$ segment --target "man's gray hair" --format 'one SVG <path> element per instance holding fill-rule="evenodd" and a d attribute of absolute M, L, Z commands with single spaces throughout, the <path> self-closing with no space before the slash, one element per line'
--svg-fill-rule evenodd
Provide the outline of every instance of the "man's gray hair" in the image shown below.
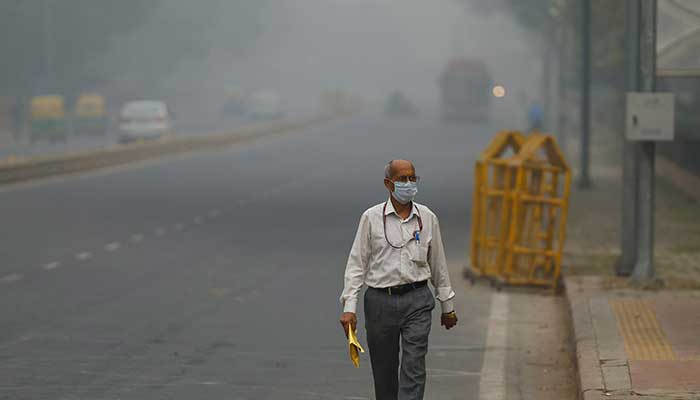
<path fill-rule="evenodd" d="M 390 160 L 385 166 L 384 171 L 384 175 L 386 179 L 390 179 L 392 176 L 392 164 L 394 160 Z"/>

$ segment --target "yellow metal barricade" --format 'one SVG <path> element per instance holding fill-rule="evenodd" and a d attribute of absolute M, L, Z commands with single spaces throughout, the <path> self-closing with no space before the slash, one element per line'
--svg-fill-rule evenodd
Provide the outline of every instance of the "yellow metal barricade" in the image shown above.
<path fill-rule="evenodd" d="M 571 179 L 570 168 L 552 136 L 539 133 L 534 133 L 529 136 L 518 154 L 510 161 L 510 165 L 517 170 L 516 183 L 513 191 L 512 216 L 506 248 L 506 258 L 504 278 L 507 283 L 514 284 L 544 285 L 554 287 L 558 285 L 561 268 L 561 257 L 566 234 L 566 227 Z"/>
<path fill-rule="evenodd" d="M 524 141 L 524 137 L 520 132 L 512 131 L 503 131 L 498 133 L 477 161 L 475 167 L 472 218 L 471 247 L 471 267 L 465 270 L 465 275 L 472 281 L 478 277 L 485 277 L 496 278 L 502 276 L 506 242 L 511 208 L 509 193 L 515 183 L 515 171 L 506 161 L 518 153 Z"/>
<path fill-rule="evenodd" d="M 561 268 L 561 257 L 565 237 L 571 177 L 570 168 L 552 136 L 534 132 L 525 138 L 515 132 L 501 132 L 490 145 L 476 165 L 472 226 L 471 269 L 465 274 L 471 279 L 480 276 L 489 277 L 500 288 L 501 284 L 558 286 Z M 504 151 L 509 147 L 517 153 L 511 157 L 503 157 Z"/>

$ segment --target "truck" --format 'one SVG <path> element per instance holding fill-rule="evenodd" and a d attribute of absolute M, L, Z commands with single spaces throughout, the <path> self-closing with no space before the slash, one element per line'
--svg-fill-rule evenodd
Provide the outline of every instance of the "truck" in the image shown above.
<path fill-rule="evenodd" d="M 492 79 L 486 63 L 479 59 L 453 58 L 448 62 L 439 79 L 441 106 L 441 115 L 444 120 L 483 121 L 489 119 Z"/>

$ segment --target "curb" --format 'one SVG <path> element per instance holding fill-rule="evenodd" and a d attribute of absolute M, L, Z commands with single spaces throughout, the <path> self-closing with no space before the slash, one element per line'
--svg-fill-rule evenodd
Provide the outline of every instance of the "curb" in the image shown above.
<path fill-rule="evenodd" d="M 597 400 L 606 398 L 602 372 L 598 358 L 597 343 L 587 296 L 582 295 L 584 283 L 576 281 L 583 278 L 565 278 L 564 283 L 566 299 L 570 311 L 575 352 L 578 386 L 578 400 Z"/>
<path fill-rule="evenodd" d="M 157 158 L 168 155 L 172 155 L 194 151 L 214 148 L 252 141 L 263 137 L 292 132 L 335 119 L 336 115 L 318 115 L 299 119 L 259 124 L 239 128 L 231 131 L 215 133 L 204 136 L 166 139 L 150 142 L 114 146 L 109 148 L 64 155 L 40 157 L 33 157 L 29 159 L 0 163 L 0 185 L 4 185 L 67 174 L 89 171 Z"/>

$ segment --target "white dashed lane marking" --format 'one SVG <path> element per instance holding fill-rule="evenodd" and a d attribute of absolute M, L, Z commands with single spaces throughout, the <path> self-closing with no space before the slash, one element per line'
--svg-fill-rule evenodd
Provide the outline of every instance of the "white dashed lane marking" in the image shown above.
<path fill-rule="evenodd" d="M 197 216 L 193 218 L 193 223 L 199 225 L 204 224 L 207 218 L 212 219 L 217 218 L 225 213 L 218 209 L 211 209 L 203 216 Z M 24 278 L 24 275 L 15 273 L 0 277 L 0 284 L 16 282 Z M 74 259 L 78 261 L 85 261 L 93 258 L 94 253 L 86 251 L 74 254 Z M 103 248 L 105 252 L 115 252 L 123 247 L 121 242 L 112 242 L 107 244 Z M 55 261 L 44 264 L 41 268 L 46 271 L 51 271 L 59 268 L 63 265 L 59 262 Z M 130 236 L 130 241 L 136 243 L 141 243 L 146 239 L 146 235 L 142 233 L 135 233 Z M 166 227 L 161 226 L 154 229 L 153 232 L 156 236 L 164 236 L 170 230 Z M 177 231 L 184 231 L 188 224 L 181 222 L 177 222 L 172 225 L 172 230 Z M 250 202 L 246 200 L 242 199 L 238 201 L 238 205 L 244 205 Z M 243 303 L 247 300 L 241 297 L 234 299 L 238 302 Z M 270 194 L 265 192 L 264 196 Z"/>
<path fill-rule="evenodd" d="M 50 262 L 43 266 L 43 269 L 48 271 L 56 269 L 60 267 L 60 263 L 58 262 Z"/>
<path fill-rule="evenodd" d="M 0 278 L 0 284 L 11 283 L 16 282 L 22 279 L 23 275 L 21 274 L 13 273 Z"/>
<path fill-rule="evenodd" d="M 118 250 L 121 246 L 122 245 L 118 242 L 113 242 L 108 244 L 104 247 L 105 251 L 112 252 Z"/>
<path fill-rule="evenodd" d="M 92 258 L 92 253 L 88 252 L 83 252 L 75 255 L 75 258 L 80 261 L 84 261 L 89 259 Z"/>

